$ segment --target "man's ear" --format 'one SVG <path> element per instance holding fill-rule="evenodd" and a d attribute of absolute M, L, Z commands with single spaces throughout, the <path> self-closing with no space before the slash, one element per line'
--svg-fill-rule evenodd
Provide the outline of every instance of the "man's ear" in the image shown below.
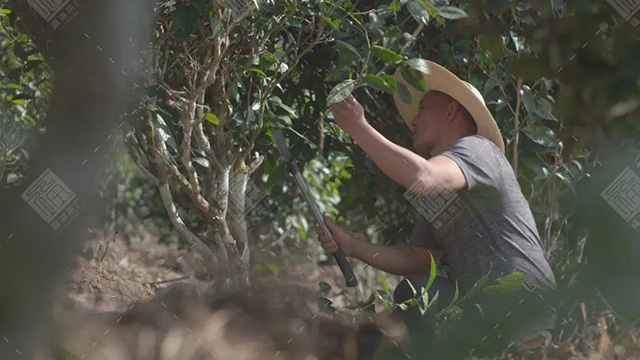
<path fill-rule="evenodd" d="M 446 109 L 446 121 L 447 123 L 451 123 L 455 117 L 460 105 L 455 101 L 450 101 Z"/>

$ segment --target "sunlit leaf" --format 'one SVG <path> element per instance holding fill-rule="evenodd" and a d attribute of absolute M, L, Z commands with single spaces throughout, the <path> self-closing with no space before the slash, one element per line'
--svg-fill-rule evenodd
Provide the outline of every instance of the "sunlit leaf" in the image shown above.
<path fill-rule="evenodd" d="M 371 49 L 374 55 L 382 60 L 386 63 L 389 64 L 394 63 L 398 61 L 403 59 L 404 58 L 400 55 L 390 50 L 377 45 L 373 45 Z"/>
<path fill-rule="evenodd" d="M 246 71 L 249 71 L 254 72 L 264 77 L 264 78 L 268 78 L 268 76 L 261 70 L 256 68 L 252 68 Z"/>
<path fill-rule="evenodd" d="M 413 58 L 415 59 L 410 59 L 405 62 L 405 63 L 409 68 L 414 69 L 420 72 L 425 74 L 429 74 L 430 70 L 428 62 L 424 59 L 418 58 Z"/>
<path fill-rule="evenodd" d="M 199 158 L 195 158 L 194 161 L 195 162 L 200 165 L 206 168 L 208 168 L 210 167 L 210 163 L 209 162 L 206 158 L 198 157 Z"/>
<path fill-rule="evenodd" d="M 429 25 L 428 24 L 430 17 L 429 13 L 419 4 L 415 1 L 409 1 L 407 4 L 407 8 L 409 12 L 416 22 L 421 23 L 425 25 Z"/>
<path fill-rule="evenodd" d="M 330 105 L 334 103 L 340 102 L 346 99 L 351 93 L 355 87 L 356 83 L 354 80 L 345 80 L 337 85 L 332 89 L 327 97 L 327 104 Z"/>
<path fill-rule="evenodd" d="M 435 261 L 430 251 L 429 253 L 430 257 L 430 261 L 429 278 L 425 288 L 428 290 L 431 286 L 433 283 L 435 279 L 437 270 L 436 267 Z"/>
<path fill-rule="evenodd" d="M 210 113 L 207 113 L 203 115 L 203 117 L 204 119 L 215 125 L 219 125 L 219 121 L 218 117 L 214 114 Z"/>
<path fill-rule="evenodd" d="M 445 6 L 443 7 L 439 7 L 438 10 L 438 14 L 443 17 L 447 19 L 455 20 L 465 18 L 469 17 L 468 16 L 464 11 L 458 8 L 449 6 Z"/>
<path fill-rule="evenodd" d="M 366 84 L 376 89 L 384 91 L 388 93 L 393 93 L 395 90 L 395 80 L 393 84 L 388 84 L 386 79 L 380 76 L 375 75 L 371 74 L 364 74 L 363 80 Z"/>
<path fill-rule="evenodd" d="M 156 118 L 157 120 L 155 124 L 156 129 L 164 142 L 170 147 L 174 150 L 177 150 L 177 143 L 171 131 L 164 120 L 161 115 L 156 113 Z"/>
<path fill-rule="evenodd" d="M 399 0 L 393 0 L 387 8 L 393 11 L 399 11 L 401 8 L 401 1 Z"/>

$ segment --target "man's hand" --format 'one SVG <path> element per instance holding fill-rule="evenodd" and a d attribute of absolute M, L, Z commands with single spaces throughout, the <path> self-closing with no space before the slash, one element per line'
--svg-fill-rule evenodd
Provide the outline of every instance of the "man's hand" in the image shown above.
<path fill-rule="evenodd" d="M 325 216 L 325 223 L 331 232 L 335 241 L 332 240 L 330 236 L 324 234 L 320 228 L 317 228 L 318 238 L 325 252 L 329 254 L 333 254 L 337 252 L 338 246 L 341 248 L 345 256 L 352 257 L 354 253 L 354 248 L 360 240 L 357 240 L 354 235 L 342 227 L 333 223 L 333 222 L 329 216 Z"/>
<path fill-rule="evenodd" d="M 344 101 L 331 104 L 330 109 L 334 116 L 335 122 L 345 131 L 349 133 L 358 127 L 358 126 L 366 124 L 366 121 L 363 107 L 351 94 Z"/>

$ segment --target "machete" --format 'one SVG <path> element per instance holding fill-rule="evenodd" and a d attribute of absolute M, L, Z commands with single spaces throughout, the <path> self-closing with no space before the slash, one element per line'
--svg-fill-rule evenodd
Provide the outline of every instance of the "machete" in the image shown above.
<path fill-rule="evenodd" d="M 305 180 L 297 164 L 293 158 L 285 142 L 282 132 L 278 129 L 274 129 L 272 132 L 278 151 L 282 159 L 286 162 L 301 190 L 306 201 L 324 234 L 329 236 L 335 242 L 332 234 L 324 222 L 324 217 L 313 197 Z M 357 286 L 358 282 L 354 275 L 351 267 L 339 246 L 334 256 L 345 279 L 347 287 L 353 287 Z"/>

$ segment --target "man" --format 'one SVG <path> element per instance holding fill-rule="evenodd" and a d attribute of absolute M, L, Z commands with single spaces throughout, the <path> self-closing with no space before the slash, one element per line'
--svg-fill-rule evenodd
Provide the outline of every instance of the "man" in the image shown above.
<path fill-rule="evenodd" d="M 516 271 L 524 273 L 524 287 L 529 290 L 545 291 L 556 289 L 556 283 L 539 236 L 533 216 L 504 152 L 504 144 L 498 127 L 477 89 L 434 62 L 422 60 L 426 72 L 422 73 L 428 86 L 428 92 L 422 92 L 407 84 L 399 70 L 395 75 L 397 82 L 405 84 L 411 93 L 411 102 L 406 103 L 395 93 L 394 99 L 399 112 L 413 133 L 415 153 L 389 141 L 368 124 L 362 107 L 352 96 L 330 107 L 336 122 L 365 151 L 382 171 L 428 205 L 445 204 L 445 208 L 427 207 L 415 221 L 413 232 L 408 243 L 388 246 L 372 244 L 357 237 L 327 217 L 326 222 L 337 243 L 319 233 L 319 239 L 326 253 L 334 253 L 339 245 L 346 256 L 358 259 L 386 272 L 407 276 L 396 288 L 393 296 L 398 303 L 414 296 L 408 280 L 418 292 L 425 286 L 429 277 L 430 253 L 436 260 L 445 258 L 450 271 L 449 278 L 438 277 L 428 292 L 432 296 L 439 290 L 440 304 L 447 304 L 453 297 L 457 284 L 462 295 L 484 274 L 493 279 Z"/>

